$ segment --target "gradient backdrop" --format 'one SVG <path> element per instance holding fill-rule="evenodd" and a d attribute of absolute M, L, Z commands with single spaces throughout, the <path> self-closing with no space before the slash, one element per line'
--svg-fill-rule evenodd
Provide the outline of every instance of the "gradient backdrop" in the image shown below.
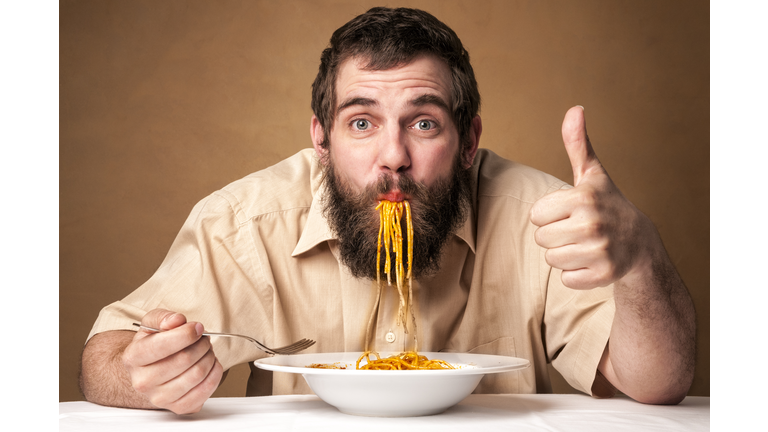
<path fill-rule="evenodd" d="M 690 395 L 710 395 L 709 326 L 710 255 L 709 208 L 709 3 L 704 1 L 410 1 L 388 2 L 328 0 L 318 1 L 61 0 L 60 5 L 60 266 L 59 401 L 83 400 L 77 384 L 81 348 L 100 308 L 129 294 L 155 271 L 193 205 L 216 189 L 309 147 L 310 89 L 322 51 L 334 30 L 373 5 L 408 6 L 428 10 L 455 30 L 469 50 L 483 98 L 481 146 L 572 182 L 571 168 L 559 134 L 563 115 L 571 105 L 585 105 L 589 133 L 597 155 L 624 194 L 654 221 L 695 302 L 698 316 L 698 352 L 696 377 Z M 216 396 L 244 396 L 247 366 L 234 367 Z M 554 380 L 556 392 L 572 391 L 562 381 Z"/>

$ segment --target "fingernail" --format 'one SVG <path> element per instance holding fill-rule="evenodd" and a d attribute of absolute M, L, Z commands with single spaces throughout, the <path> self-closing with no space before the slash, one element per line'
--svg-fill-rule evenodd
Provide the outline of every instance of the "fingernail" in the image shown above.
<path fill-rule="evenodd" d="M 195 326 L 196 333 L 198 337 L 202 335 L 204 331 L 203 326 L 201 323 L 196 323 Z"/>
<path fill-rule="evenodd" d="M 584 106 L 580 105 L 576 105 L 582 109 L 582 111 L 586 111 L 585 110 Z"/>

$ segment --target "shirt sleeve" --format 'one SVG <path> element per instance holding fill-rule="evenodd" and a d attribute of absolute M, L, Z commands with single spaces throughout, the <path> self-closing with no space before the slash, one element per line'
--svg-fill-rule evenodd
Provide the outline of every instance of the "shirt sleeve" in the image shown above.
<path fill-rule="evenodd" d="M 138 322 L 149 310 L 161 308 L 184 314 L 188 321 L 198 321 L 211 330 L 227 329 L 232 332 L 254 335 L 267 344 L 271 343 L 272 327 L 270 300 L 271 296 L 270 283 L 259 278 L 263 273 L 256 253 L 258 238 L 254 238 L 248 224 L 239 221 L 237 203 L 220 191 L 208 197 L 196 205 L 182 227 L 162 264 L 150 279 L 126 297 L 102 309 L 88 337 L 109 330 L 135 330 L 131 323 Z M 214 351 L 225 369 L 260 356 L 257 351 L 247 346 L 248 342 L 229 338 L 212 338 Z M 235 322 L 232 317 L 249 317 Z"/>
<path fill-rule="evenodd" d="M 547 354 L 555 368 L 571 386 L 590 395 L 600 359 L 608 342 L 615 310 L 613 298 L 613 286 L 582 290 L 571 289 L 564 286 L 561 279 L 562 271 L 550 268 L 544 320 L 544 332 Z M 540 261 L 545 262 L 543 257 L 544 249 Z"/>

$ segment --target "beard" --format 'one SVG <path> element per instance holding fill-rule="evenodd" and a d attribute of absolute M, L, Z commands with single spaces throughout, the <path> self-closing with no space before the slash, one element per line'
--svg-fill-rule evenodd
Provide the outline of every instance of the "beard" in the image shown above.
<path fill-rule="evenodd" d="M 384 194 L 396 188 L 411 197 L 410 202 L 413 227 L 413 246 L 412 277 L 416 279 L 435 274 L 439 269 L 441 254 L 446 243 L 465 222 L 471 209 L 471 182 L 468 170 L 461 165 L 461 158 L 457 156 L 450 175 L 429 187 L 413 180 L 410 176 L 401 174 L 396 181 L 391 174 L 382 174 L 376 183 L 367 186 L 362 192 L 356 193 L 336 175 L 330 156 L 325 159 L 324 178 L 328 192 L 323 198 L 323 213 L 331 228 L 338 237 L 341 261 L 355 277 L 375 280 L 379 229 L 379 212 L 375 210 L 378 194 Z M 403 262 L 407 263 L 407 236 L 403 235 Z M 385 253 L 382 249 L 380 267 L 384 278 Z M 406 217 L 404 213 L 401 223 L 405 234 Z M 395 259 L 394 252 L 390 251 L 392 263 Z"/>

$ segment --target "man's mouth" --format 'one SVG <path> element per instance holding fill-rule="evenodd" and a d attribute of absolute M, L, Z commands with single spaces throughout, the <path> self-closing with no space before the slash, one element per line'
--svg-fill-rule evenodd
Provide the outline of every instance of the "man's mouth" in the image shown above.
<path fill-rule="evenodd" d="M 399 202 L 404 200 L 408 198 L 400 191 L 398 190 L 394 190 L 396 191 L 391 191 L 384 194 L 379 194 L 378 198 L 380 199 L 378 200 L 385 200 L 393 202 Z"/>

